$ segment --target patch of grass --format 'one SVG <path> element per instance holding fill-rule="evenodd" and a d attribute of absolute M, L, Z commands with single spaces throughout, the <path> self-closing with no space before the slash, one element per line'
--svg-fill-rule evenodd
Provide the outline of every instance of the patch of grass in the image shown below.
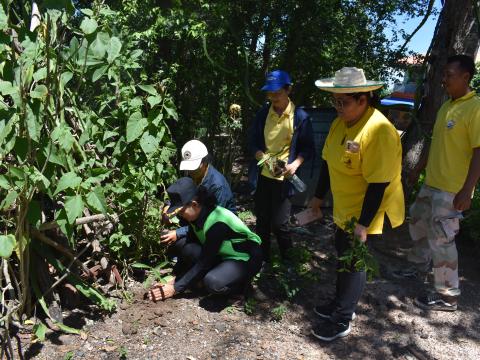
<path fill-rule="evenodd" d="M 245 314 L 249 315 L 249 316 L 254 314 L 256 309 L 257 302 L 256 299 L 252 298 L 249 298 L 245 301 L 244 306 L 244 310 Z"/>
<path fill-rule="evenodd" d="M 125 346 L 121 346 L 119 349 L 119 358 L 123 360 L 126 360 L 128 355 L 128 352 Z"/>
<path fill-rule="evenodd" d="M 275 321 L 281 321 L 285 315 L 288 311 L 288 309 L 283 305 L 279 305 L 271 310 L 272 319 Z"/>

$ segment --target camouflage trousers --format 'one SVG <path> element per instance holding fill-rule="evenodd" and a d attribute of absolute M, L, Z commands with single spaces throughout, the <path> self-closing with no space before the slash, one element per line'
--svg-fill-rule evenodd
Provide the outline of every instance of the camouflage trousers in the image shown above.
<path fill-rule="evenodd" d="M 424 185 L 421 189 L 415 201 L 410 208 L 410 219 L 409 230 L 414 246 L 408 256 L 408 260 L 416 264 L 419 269 L 424 271 L 428 270 L 431 261 L 433 261 L 434 286 L 436 291 L 444 295 L 453 296 L 460 295 L 458 272 L 458 255 L 454 237 L 459 232 L 459 221 L 462 216 L 460 211 L 453 209 L 453 201 L 455 194 L 443 191 Z"/>

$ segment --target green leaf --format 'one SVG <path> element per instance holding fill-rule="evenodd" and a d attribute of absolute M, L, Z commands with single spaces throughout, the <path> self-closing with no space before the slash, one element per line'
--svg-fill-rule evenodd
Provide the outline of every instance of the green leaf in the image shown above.
<path fill-rule="evenodd" d="M 43 67 L 39 69 L 33 74 L 33 79 L 37 82 L 38 82 L 46 78 L 47 74 L 47 68 L 45 67 Z"/>
<path fill-rule="evenodd" d="M 95 14 L 94 13 L 91 9 L 84 8 L 86 9 L 80 9 L 81 12 L 86 15 L 90 17 L 91 17 Z"/>
<path fill-rule="evenodd" d="M 94 72 L 92 76 L 92 82 L 96 82 L 99 79 L 105 74 L 108 69 L 108 65 L 104 65 L 99 68 L 97 68 Z"/>
<path fill-rule="evenodd" d="M 69 128 L 65 125 L 63 124 L 59 126 L 58 126 L 52 131 L 51 136 L 52 140 L 58 142 L 58 143 L 61 147 L 63 149 L 68 153 L 71 149 L 75 140 L 72 135 Z"/>
<path fill-rule="evenodd" d="M 60 192 L 69 188 L 74 189 L 78 187 L 81 183 L 82 179 L 73 172 L 70 172 L 63 174 L 58 183 L 54 195 L 56 195 Z"/>
<path fill-rule="evenodd" d="M 86 199 L 88 206 L 98 212 L 105 214 L 107 213 L 107 207 L 106 200 L 103 191 L 104 190 L 100 187 L 96 187 L 95 189 L 88 194 Z"/>
<path fill-rule="evenodd" d="M 106 130 L 103 136 L 103 141 L 104 141 L 111 138 L 119 135 L 117 131 L 114 131 Z"/>
<path fill-rule="evenodd" d="M 145 154 L 148 155 L 156 151 L 159 145 L 158 140 L 147 132 L 145 132 L 141 138 L 140 141 L 140 145 Z"/>
<path fill-rule="evenodd" d="M 178 115 L 176 111 L 175 106 L 172 100 L 170 98 L 169 100 L 164 102 L 164 107 L 167 112 L 169 116 L 176 120 L 178 120 Z"/>
<path fill-rule="evenodd" d="M 76 37 L 72 37 L 71 41 L 70 39 L 69 50 L 69 57 L 72 57 L 76 52 L 78 56 L 78 50 L 80 46 L 78 39 Z"/>
<path fill-rule="evenodd" d="M 46 86 L 44 85 L 37 85 L 35 88 L 30 91 L 30 96 L 33 98 L 43 99 L 48 94 L 48 90 Z"/>
<path fill-rule="evenodd" d="M 45 340 L 45 336 L 47 328 L 46 325 L 41 322 L 39 322 L 33 326 L 33 331 L 37 339 L 41 342 L 42 342 Z"/>
<path fill-rule="evenodd" d="M 27 127 L 30 138 L 37 142 L 38 142 L 40 138 L 41 128 L 42 127 L 38 120 L 38 117 L 29 105 L 27 103 L 27 112 L 26 117 Z"/>
<path fill-rule="evenodd" d="M 9 190 L 11 186 L 10 185 L 7 179 L 4 175 L 0 175 L 0 188 L 4 188 L 3 189 Z"/>
<path fill-rule="evenodd" d="M 69 239 L 72 239 L 74 227 L 69 223 L 67 215 L 65 209 L 62 209 L 56 213 L 56 215 L 55 220 L 63 234 Z"/>
<path fill-rule="evenodd" d="M 7 194 L 7 195 L 0 204 L 0 209 L 8 209 L 13 203 L 16 199 L 18 195 L 19 194 L 15 191 L 9 191 Z"/>
<path fill-rule="evenodd" d="M 17 87 L 12 85 L 12 83 L 8 81 L 0 80 L 0 93 L 5 96 L 7 95 L 11 95 L 17 92 L 18 90 L 18 88 Z"/>
<path fill-rule="evenodd" d="M 72 79 L 73 75 L 73 73 L 68 71 L 63 73 L 62 73 L 60 78 L 60 82 L 63 87 Z"/>
<path fill-rule="evenodd" d="M 127 123 L 126 135 L 126 139 L 128 143 L 131 143 L 143 134 L 145 128 L 148 124 L 147 118 L 143 118 L 141 113 L 139 112 L 134 112 L 130 117 Z"/>
<path fill-rule="evenodd" d="M 94 33 L 98 27 L 98 23 L 93 19 L 89 18 L 85 18 L 82 22 L 80 26 L 81 30 L 87 35 Z"/>
<path fill-rule="evenodd" d="M 28 170 L 27 175 L 28 173 L 28 179 L 35 185 L 39 187 L 43 190 L 44 190 L 48 189 L 50 185 L 50 181 L 35 167 L 30 167 Z"/>
<path fill-rule="evenodd" d="M 95 41 L 91 44 L 90 49 L 95 57 L 101 59 L 105 56 L 108 46 L 110 42 L 110 35 L 107 33 L 103 32 L 99 32 L 96 37 Z"/>
<path fill-rule="evenodd" d="M 158 93 L 155 88 L 151 85 L 145 85 L 139 84 L 138 87 L 148 93 L 153 96 L 157 96 L 158 94 Z"/>
<path fill-rule="evenodd" d="M 0 30 L 4 30 L 8 28 L 8 17 L 3 7 L 3 5 L 0 5 Z"/>
<path fill-rule="evenodd" d="M 158 95 L 156 96 L 149 96 L 147 99 L 148 102 L 151 108 L 152 108 L 160 103 L 162 98 Z"/>
<path fill-rule="evenodd" d="M 80 217 L 82 216 L 84 208 L 84 203 L 81 195 L 74 195 L 76 196 L 66 197 L 65 205 L 65 209 L 68 221 L 70 224 L 74 224 L 75 220 Z"/>
<path fill-rule="evenodd" d="M 10 257 L 16 245 L 16 239 L 14 235 L 10 234 L 6 235 L 0 235 L 0 257 L 7 259 Z"/>
<path fill-rule="evenodd" d="M 121 48 L 122 48 L 122 44 L 120 40 L 116 37 L 112 37 L 110 40 L 107 50 L 108 55 L 107 59 L 108 63 L 112 63 L 120 54 Z"/>
<path fill-rule="evenodd" d="M 151 266 L 141 263 L 134 263 L 130 265 L 132 268 L 145 269 L 151 269 Z"/>

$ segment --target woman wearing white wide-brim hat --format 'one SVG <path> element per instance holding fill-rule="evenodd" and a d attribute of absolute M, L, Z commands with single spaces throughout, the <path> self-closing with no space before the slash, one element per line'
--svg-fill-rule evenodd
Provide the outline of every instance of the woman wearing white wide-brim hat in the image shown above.
<path fill-rule="evenodd" d="M 384 86 L 381 82 L 367 80 L 362 69 L 351 67 L 345 67 L 336 72 L 334 78 L 317 80 L 315 84 L 319 89 L 333 93 L 332 103 L 338 114 L 331 127 L 322 152 L 323 161 L 320 176 L 315 195 L 308 205 L 318 212 L 325 195 L 330 188 L 333 196 L 333 215 L 336 226 L 335 245 L 339 259 L 351 246 L 351 237 L 347 234 L 346 223 L 355 218 L 354 235 L 364 242 L 373 236 L 382 234 L 385 217 L 394 228 L 400 225 L 404 222 L 404 197 L 401 182 L 401 168 L 402 152 L 400 138 L 395 128 L 383 114 L 372 106 L 372 92 Z M 350 331 L 350 322 L 355 316 L 355 310 L 366 281 L 366 273 L 351 266 L 347 272 L 337 272 L 336 296 L 330 303 L 314 307 L 314 311 L 324 321 L 315 326 L 312 332 L 315 337 L 327 341 L 347 335 Z M 337 268 L 342 269 L 346 265 L 339 260 Z"/>

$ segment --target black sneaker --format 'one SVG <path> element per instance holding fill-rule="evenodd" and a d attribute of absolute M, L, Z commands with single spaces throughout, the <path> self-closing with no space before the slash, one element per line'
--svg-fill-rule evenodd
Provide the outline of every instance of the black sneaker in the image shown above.
<path fill-rule="evenodd" d="M 431 271 L 426 271 L 420 270 L 413 266 L 408 268 L 396 270 L 390 273 L 393 278 L 398 279 L 411 279 L 420 281 L 426 284 L 428 281 L 429 276 L 433 276 L 433 272 Z"/>
<path fill-rule="evenodd" d="M 394 278 L 401 279 L 414 279 L 419 277 L 419 271 L 414 267 L 408 267 L 410 268 L 401 269 L 393 271 L 391 273 Z"/>
<path fill-rule="evenodd" d="M 313 309 L 316 314 L 321 318 L 329 320 L 336 306 L 332 303 L 330 303 L 326 305 L 319 305 L 314 307 Z M 351 317 L 351 321 L 355 320 L 356 316 L 355 312 L 354 311 Z"/>
<path fill-rule="evenodd" d="M 432 293 L 425 296 L 416 298 L 414 302 L 417 306 L 421 308 L 426 310 L 443 311 L 453 311 L 457 310 L 457 298 L 452 296 L 445 296 L 438 293 Z"/>
<path fill-rule="evenodd" d="M 311 331 L 312 335 L 321 340 L 326 341 L 332 341 L 337 338 L 345 337 L 351 332 L 351 328 L 349 323 L 333 323 L 329 321 L 325 321 L 318 325 L 313 329 Z"/>

